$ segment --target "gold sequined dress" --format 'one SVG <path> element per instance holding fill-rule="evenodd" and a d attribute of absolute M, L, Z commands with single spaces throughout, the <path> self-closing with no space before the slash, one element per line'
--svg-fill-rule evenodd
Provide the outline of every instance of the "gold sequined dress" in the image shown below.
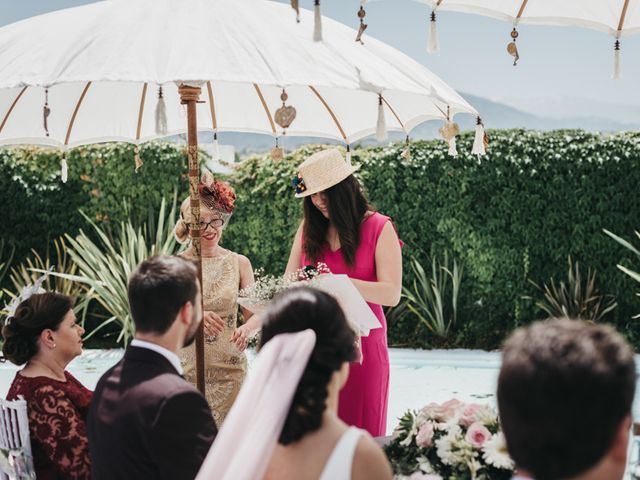
<path fill-rule="evenodd" d="M 214 417 L 217 426 L 220 427 L 238 394 L 245 377 L 247 368 L 247 360 L 244 352 L 239 351 L 235 344 L 230 342 L 230 338 L 237 325 L 238 305 L 237 301 L 240 283 L 239 262 L 237 253 L 230 252 L 220 257 L 202 258 L 203 280 L 204 285 L 203 292 L 204 310 L 216 312 L 226 323 L 224 331 L 212 339 L 205 336 L 205 395 Z M 196 384 L 195 345 L 191 345 L 180 352 L 185 378 L 194 385 Z"/>

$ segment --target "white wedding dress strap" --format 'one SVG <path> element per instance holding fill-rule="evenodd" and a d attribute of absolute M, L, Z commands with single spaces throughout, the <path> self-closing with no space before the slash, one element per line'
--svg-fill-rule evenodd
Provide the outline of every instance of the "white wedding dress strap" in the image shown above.
<path fill-rule="evenodd" d="M 364 431 L 355 427 L 350 427 L 341 437 L 334 448 L 324 468 L 319 480 L 350 480 L 351 478 L 353 460 L 356 448 L 364 432 Z"/>

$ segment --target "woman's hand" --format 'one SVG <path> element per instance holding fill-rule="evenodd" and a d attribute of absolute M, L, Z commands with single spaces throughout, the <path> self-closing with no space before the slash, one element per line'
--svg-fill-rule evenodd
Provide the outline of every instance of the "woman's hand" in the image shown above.
<path fill-rule="evenodd" d="M 205 311 L 203 316 L 204 328 L 205 334 L 210 337 L 215 337 L 221 333 L 222 333 L 225 327 L 225 323 L 223 319 L 216 313 L 212 311 Z"/>
<path fill-rule="evenodd" d="M 248 343 L 253 333 L 251 327 L 247 324 L 243 324 L 234 331 L 229 341 L 235 344 L 239 351 L 244 351 L 247 347 Z"/>

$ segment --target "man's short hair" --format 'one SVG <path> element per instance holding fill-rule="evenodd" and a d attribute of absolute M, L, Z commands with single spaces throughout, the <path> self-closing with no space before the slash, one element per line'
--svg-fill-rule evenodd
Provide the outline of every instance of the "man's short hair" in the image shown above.
<path fill-rule="evenodd" d="M 154 256 L 142 262 L 130 276 L 128 286 L 128 300 L 137 332 L 163 334 L 167 332 L 173 323 L 180 309 L 188 302 L 195 304 L 197 293 L 197 267 L 193 261 L 178 256 Z"/>
<path fill-rule="evenodd" d="M 504 345 L 497 395 L 500 415 L 509 453 L 517 465 L 539 480 L 553 480 L 577 476 L 595 466 L 610 449 L 622 421 L 630 414 L 635 391 L 636 375 L 633 351 L 625 340 L 612 327 L 563 318 L 538 322 L 514 332 Z"/>

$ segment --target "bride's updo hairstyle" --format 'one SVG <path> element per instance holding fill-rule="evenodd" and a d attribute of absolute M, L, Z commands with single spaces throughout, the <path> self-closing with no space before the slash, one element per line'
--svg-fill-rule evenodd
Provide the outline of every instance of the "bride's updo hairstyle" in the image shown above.
<path fill-rule="evenodd" d="M 306 287 L 299 287 L 285 291 L 273 300 L 265 316 L 261 336 L 261 347 L 277 334 L 292 333 L 312 329 L 316 335 L 316 343 L 304 372 L 300 380 L 279 439 L 279 444 L 286 445 L 298 441 L 308 433 L 320 429 L 328 395 L 328 386 L 334 373 L 340 370 L 345 362 L 352 362 L 357 358 L 354 345 L 355 335 L 353 331 L 348 325 L 343 312 L 335 299 L 326 293 Z"/>
<path fill-rule="evenodd" d="M 47 292 L 33 295 L 19 304 L 14 315 L 9 317 L 2 329 L 3 342 L 2 351 L 4 357 L 16 365 L 23 365 L 38 353 L 38 340 L 42 331 L 46 329 L 57 330 L 59 326 L 73 306 L 73 298 L 58 293 Z"/>

